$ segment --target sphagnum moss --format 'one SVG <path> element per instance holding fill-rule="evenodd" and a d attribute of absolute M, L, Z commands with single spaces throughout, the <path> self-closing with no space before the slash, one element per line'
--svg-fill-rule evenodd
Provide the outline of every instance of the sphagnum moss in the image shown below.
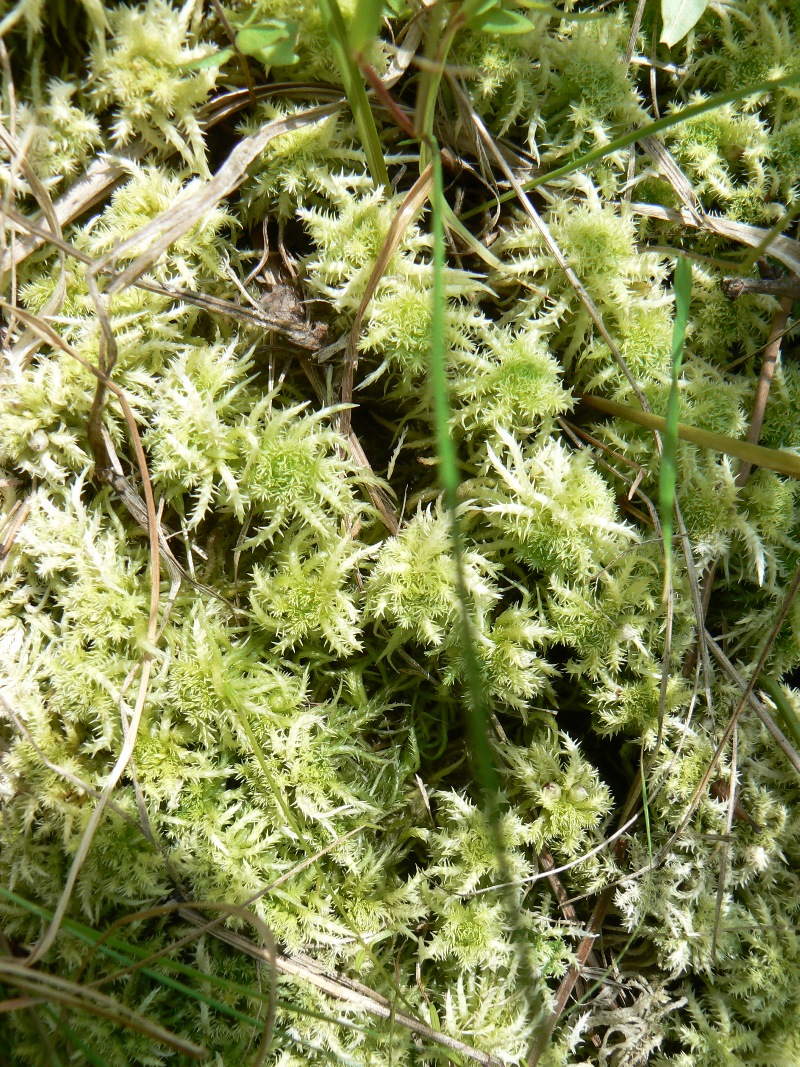
<path fill-rule="evenodd" d="M 460 454 L 463 573 L 501 788 L 497 825 L 480 808 L 465 747 L 457 580 L 438 486 L 428 378 L 433 270 L 427 213 L 408 226 L 362 317 L 351 436 L 340 423 L 341 354 L 319 363 L 284 340 L 202 303 L 263 298 L 252 277 L 291 285 L 332 341 L 349 330 L 407 187 L 417 152 L 384 99 L 374 112 L 394 188 L 375 188 L 348 108 L 271 141 L 237 189 L 174 242 L 144 279 L 105 304 L 118 355 L 114 375 L 137 419 L 170 548 L 187 573 L 156 646 L 147 641 L 147 548 L 140 522 L 102 473 L 88 430 L 95 388 L 91 374 L 50 342 L 20 350 L 21 322 L 6 317 L 0 402 L 2 702 L 0 864 L 5 951 L 22 957 L 42 934 L 42 917 L 18 901 L 54 911 L 80 839 L 123 741 L 144 653 L 154 662 L 134 755 L 79 874 L 68 915 L 95 928 L 174 898 L 242 903 L 279 881 L 251 906 L 283 949 L 360 980 L 394 1004 L 395 1020 L 344 1009 L 303 984 L 283 985 L 270 1062 L 283 1067 L 327 1061 L 360 1064 L 524 1061 L 589 922 L 596 894 L 617 884 L 580 1004 L 560 1016 L 542 1062 L 552 1067 L 790 1067 L 800 1063 L 799 808 L 798 776 L 751 712 L 745 712 L 686 831 L 661 855 L 703 777 L 741 690 L 718 666 L 703 678 L 690 576 L 678 550 L 670 627 L 662 592 L 662 548 L 651 509 L 660 460 L 650 433 L 619 420 L 592 425 L 577 404 L 585 391 L 632 403 L 631 385 L 535 226 L 512 207 L 475 229 L 502 267 L 491 270 L 453 237 L 443 282 L 454 438 Z M 97 363 L 101 329 L 86 266 L 191 194 L 246 132 L 339 90 L 337 67 L 316 5 L 259 0 L 65 4 L 2 2 L 3 201 L 32 219 L 123 146 L 121 170 L 63 224 L 79 256 L 60 261 L 51 244 L 20 256 L 7 225 L 4 298 L 46 319 L 83 359 Z M 800 50 L 797 4 L 741 2 L 712 6 L 685 40 L 650 57 L 657 16 L 647 4 L 633 64 L 624 61 L 634 5 L 583 17 L 510 5 L 454 36 L 449 70 L 515 166 L 554 167 L 685 104 L 794 71 Z M 680 202 L 648 155 L 620 151 L 545 188 L 536 204 L 655 412 L 664 413 L 670 381 L 671 274 L 678 245 L 693 259 L 691 311 L 681 383 L 682 421 L 743 437 L 776 302 L 770 295 L 727 300 L 718 283 L 744 251 L 726 238 L 637 215 L 636 201 Z M 679 443 L 678 495 L 696 569 L 709 590 L 707 626 L 745 677 L 756 661 L 800 557 L 797 483 L 762 470 L 741 487 L 730 459 Z M 768 227 L 797 208 L 800 88 L 788 84 L 673 125 L 663 138 L 701 206 L 730 220 Z M 246 1061 L 255 1033 L 257 966 L 207 934 L 175 954 L 212 983 L 217 1006 L 165 990 L 152 969 L 115 980 L 108 992 L 171 1031 L 202 1042 L 220 1067 Z M 176 1062 L 164 1044 L 78 1007 L 32 1002 L 0 1015 L 2 1055 L 13 1065 L 88 1061 L 116 1066 Z M 450 204 L 472 206 L 494 182 L 445 81 L 435 131 L 448 150 Z M 800 391 L 791 321 L 763 423 L 762 444 L 796 448 Z M 68 927 L 41 966 L 66 979 L 101 980 L 121 965 L 79 942 Z M 793 605 L 766 664 L 790 709 L 799 707 L 800 607 Z M 387 7 L 384 38 L 364 53 L 379 76 L 405 63 L 391 43 L 433 17 L 401 1 Z M 140 492 L 122 410 L 111 396 L 102 417 L 130 490 Z M 154 952 L 181 935 L 173 917 L 125 928 L 132 947 Z M 606 848 L 644 759 L 649 812 Z M 413 62 L 389 91 L 411 108 L 419 73 Z M 270 40 L 294 40 L 295 65 L 270 62 Z M 252 30 L 245 59 L 230 49 L 229 28 Z M 398 530 L 387 532 L 377 502 L 393 499 Z M 731 777 L 745 818 L 727 818 Z M 415 1037 L 403 1012 L 432 1027 Z M 447 1054 L 436 1035 L 462 1043 Z"/>

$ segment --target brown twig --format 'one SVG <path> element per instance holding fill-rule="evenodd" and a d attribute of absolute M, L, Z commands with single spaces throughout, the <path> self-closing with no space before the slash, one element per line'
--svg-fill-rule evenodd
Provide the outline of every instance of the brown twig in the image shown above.
<path fill-rule="evenodd" d="M 781 346 L 781 341 L 785 331 L 794 301 L 792 297 L 783 296 L 780 306 L 773 319 L 768 341 L 765 349 L 755 394 L 749 428 L 746 440 L 753 445 L 758 445 L 770 389 Z M 736 486 L 740 488 L 744 486 L 749 478 L 753 464 L 744 460 L 740 466 L 735 479 Z"/>
<path fill-rule="evenodd" d="M 614 895 L 614 887 L 609 887 L 602 892 L 593 911 L 588 927 L 588 933 L 581 941 L 575 953 L 576 963 L 572 966 L 559 986 L 552 1011 L 539 1030 L 527 1060 L 528 1067 L 536 1067 L 545 1051 L 555 1028 L 580 977 L 582 969 L 592 953 L 594 945 Z"/>
<path fill-rule="evenodd" d="M 6 519 L 0 529 L 3 532 L 7 531 L 5 537 L 0 543 L 0 563 L 5 558 L 11 550 L 19 532 L 30 514 L 31 507 L 29 498 L 23 502 L 17 501 L 11 513 Z"/>
<path fill-rule="evenodd" d="M 641 25 L 644 11 L 646 4 L 646 0 L 638 0 L 637 5 L 632 24 L 624 59 L 626 66 L 630 65 L 635 49 L 637 39 Z"/>
<path fill-rule="evenodd" d="M 40 180 L 26 157 L 25 150 L 4 128 L 0 122 L 0 141 L 6 147 L 13 162 L 18 165 L 54 235 L 58 238 L 62 237 L 60 224 L 48 191 Z M 41 311 L 42 318 L 58 314 L 62 306 L 66 293 L 66 268 L 64 252 L 59 250 L 60 266 L 52 293 Z M 15 354 L 21 359 L 27 359 L 38 347 L 41 342 L 34 331 L 27 328 L 14 347 Z"/>
<path fill-rule="evenodd" d="M 556 873 L 556 864 L 550 852 L 546 849 L 542 849 L 538 855 L 539 865 L 547 874 L 547 879 L 564 917 L 577 925 L 580 921 L 576 911 L 562 882 Z M 586 957 L 586 963 L 595 968 L 599 968 L 600 964 L 594 951 L 591 947 Z"/>
<path fill-rule="evenodd" d="M 413 1016 L 396 1009 L 393 1003 L 374 991 L 342 974 L 328 971 L 308 957 L 290 956 L 277 953 L 275 960 L 276 969 L 282 973 L 305 981 L 328 995 L 380 1018 L 393 1020 L 394 1025 L 403 1027 L 432 1043 L 487 1067 L 502 1067 L 501 1060 L 429 1026 Z M 269 962 L 265 950 L 238 934 L 226 929 L 217 929 L 215 937 L 254 959 Z M 180 910 L 182 917 L 198 925 L 205 924 L 205 919 L 189 908 L 185 907 Z"/>
<path fill-rule="evenodd" d="M 800 300 L 800 278 L 788 275 L 780 278 L 745 278 L 736 276 L 723 278 L 720 284 L 724 293 L 732 302 L 744 295 L 761 294 L 779 297 L 787 297 L 794 301 Z"/>
<path fill-rule="evenodd" d="M 760 248 L 765 240 L 769 241 L 764 250 L 768 255 L 778 260 L 794 274 L 800 275 L 800 242 L 783 235 L 775 236 L 770 239 L 770 230 L 729 219 L 725 217 L 706 213 L 699 219 L 696 214 L 685 208 L 680 209 L 668 208 L 661 205 L 633 202 L 630 209 L 636 214 L 702 229 L 717 235 L 753 248 Z"/>
<path fill-rule="evenodd" d="M 212 314 L 222 314 L 258 328 L 281 334 L 297 347 L 316 352 L 320 349 L 327 333 L 327 326 L 322 323 L 301 324 L 276 317 L 265 308 L 252 308 L 198 292 L 193 292 L 139 278 L 133 283 L 136 288 L 190 303 Z M 96 260 L 67 241 L 51 234 L 35 222 L 11 208 L 6 208 L 6 219 L 16 228 L 39 240 L 43 244 L 47 242 L 94 270 L 96 274 L 102 273 L 114 279 L 117 273 L 110 267 L 100 270 Z"/>
<path fill-rule="evenodd" d="M 751 706 L 773 739 L 779 746 L 797 774 L 800 775 L 800 756 L 780 729 L 761 700 L 756 697 L 755 693 L 750 692 L 748 699 Z M 707 631 L 706 641 L 713 656 L 735 684 L 743 691 L 747 688 L 747 683 L 719 645 Z"/>
<path fill-rule="evenodd" d="M 53 205 L 57 225 L 55 233 L 49 233 L 41 227 L 34 228 L 35 219 L 29 231 L 29 236 L 17 241 L 13 249 L 7 250 L 0 260 L 0 274 L 11 270 L 31 254 L 60 233 L 60 229 L 81 215 L 108 194 L 119 181 L 128 173 L 130 168 L 144 152 L 144 146 L 133 146 L 124 154 L 118 153 L 113 158 L 107 157 L 94 161 L 85 172 Z"/>

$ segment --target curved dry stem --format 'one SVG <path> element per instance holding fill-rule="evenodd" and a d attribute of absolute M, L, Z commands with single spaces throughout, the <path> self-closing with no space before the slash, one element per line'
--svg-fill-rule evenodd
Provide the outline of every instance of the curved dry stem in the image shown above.
<path fill-rule="evenodd" d="M 209 923 L 206 927 L 194 931 L 159 951 L 127 967 L 81 987 L 87 989 L 93 989 L 149 966 L 158 959 L 184 946 L 215 927 L 227 917 L 235 916 L 252 925 L 266 945 L 270 967 L 269 1006 L 265 1019 L 261 1045 L 253 1062 L 253 1067 L 261 1067 L 270 1048 L 274 1027 L 276 1004 L 276 991 L 277 975 L 275 942 L 271 930 L 260 918 L 247 910 L 246 906 L 219 902 L 175 902 L 142 910 L 122 918 L 113 923 L 92 946 L 81 968 L 80 975 L 84 973 L 93 953 L 120 929 L 132 923 L 177 912 L 182 914 L 186 908 L 208 909 L 223 912 L 222 918 Z"/>
<path fill-rule="evenodd" d="M 85 829 L 56 909 L 48 928 L 25 962 L 28 967 L 39 961 L 52 946 L 69 905 L 74 888 L 109 799 L 133 753 L 146 698 L 158 625 L 159 595 L 159 557 L 158 526 L 153 492 L 143 447 L 134 416 L 123 390 L 109 379 L 104 371 L 90 363 L 81 356 L 48 325 L 28 312 L 16 308 L 16 314 L 42 338 L 79 362 L 106 388 L 116 396 L 121 406 L 130 437 L 142 483 L 148 517 L 148 530 L 150 565 L 150 604 L 147 632 L 147 647 L 143 654 L 139 687 L 128 733 L 116 762 L 109 775 L 99 800 Z M 0 298 L 0 306 L 10 311 L 15 310 Z"/>
<path fill-rule="evenodd" d="M 31 997 L 104 1018 L 117 1024 L 136 1031 L 182 1054 L 195 1059 L 205 1059 L 208 1055 L 207 1049 L 183 1038 L 162 1027 L 144 1015 L 131 1009 L 119 1001 L 86 985 L 82 985 L 43 971 L 29 969 L 28 961 L 22 962 L 12 958 L 0 957 L 0 979 L 12 987 L 28 993 Z"/>
<path fill-rule="evenodd" d="M 346 345 L 341 396 L 342 403 L 350 405 L 352 401 L 354 376 L 358 358 L 357 346 L 363 318 L 381 280 L 406 231 L 422 208 L 430 195 L 433 183 L 433 165 L 429 164 L 406 195 L 393 220 L 367 282 L 365 290 L 355 315 Z M 339 431 L 346 436 L 350 433 L 351 425 L 350 406 L 341 411 L 339 418 Z"/>
<path fill-rule="evenodd" d="M 95 273 L 104 271 L 118 261 L 120 257 L 146 246 L 115 278 L 108 290 L 110 295 L 124 289 L 138 280 L 173 243 L 186 233 L 210 211 L 216 208 L 220 202 L 236 190 L 244 179 L 250 166 L 270 141 L 277 137 L 337 113 L 342 107 L 337 103 L 308 109 L 269 123 L 255 134 L 240 140 L 216 173 L 211 179 L 180 195 L 170 208 L 129 238 L 116 245 L 93 266 Z"/>
<path fill-rule="evenodd" d="M 6 147 L 13 162 L 18 164 L 33 195 L 50 227 L 52 233 L 57 240 L 63 240 L 61 226 L 49 193 L 38 177 L 27 159 L 24 151 L 16 139 L 0 123 L 0 141 Z M 66 293 L 66 269 L 64 252 L 59 248 L 60 267 L 54 290 L 41 312 L 43 317 L 55 316 L 61 309 Z M 35 331 L 28 328 L 16 343 L 13 350 L 15 356 L 22 362 L 30 358 L 41 342 Z"/>

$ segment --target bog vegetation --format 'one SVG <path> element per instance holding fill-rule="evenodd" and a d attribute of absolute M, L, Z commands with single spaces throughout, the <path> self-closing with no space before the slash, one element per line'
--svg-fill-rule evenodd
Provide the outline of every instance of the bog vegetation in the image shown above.
<path fill-rule="evenodd" d="M 17 1065 L 273 1064 L 786 1067 L 800 1062 L 800 600 L 800 373 L 794 314 L 800 294 L 800 8 L 796 2 L 729 0 L 692 4 L 404 0 L 145 0 L 1 0 L 0 36 L 3 319 L 0 406 L 0 917 L 0 1056 Z"/>

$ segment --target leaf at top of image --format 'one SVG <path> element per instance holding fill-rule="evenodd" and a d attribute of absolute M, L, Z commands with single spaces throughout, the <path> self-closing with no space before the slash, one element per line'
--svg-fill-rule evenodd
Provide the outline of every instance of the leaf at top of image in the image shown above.
<path fill-rule="evenodd" d="M 362 52 L 377 36 L 383 14 L 384 5 L 383 0 L 358 0 L 350 28 L 350 44 L 355 53 Z"/>
<path fill-rule="evenodd" d="M 670 47 L 682 40 L 699 21 L 709 5 L 709 0 L 661 0 L 663 27 L 660 41 Z"/>
<path fill-rule="evenodd" d="M 465 9 L 467 23 L 471 28 L 485 33 L 497 35 L 512 35 L 530 33 L 535 29 L 533 23 L 519 12 L 507 10 L 493 0 L 490 2 L 483 2 Z"/>
<path fill-rule="evenodd" d="M 243 28 L 236 34 L 236 47 L 240 52 L 257 60 L 267 67 L 292 65 L 298 61 L 298 57 L 294 50 L 297 42 L 298 28 L 295 23 L 284 19 L 272 19 L 259 24 Z"/>

